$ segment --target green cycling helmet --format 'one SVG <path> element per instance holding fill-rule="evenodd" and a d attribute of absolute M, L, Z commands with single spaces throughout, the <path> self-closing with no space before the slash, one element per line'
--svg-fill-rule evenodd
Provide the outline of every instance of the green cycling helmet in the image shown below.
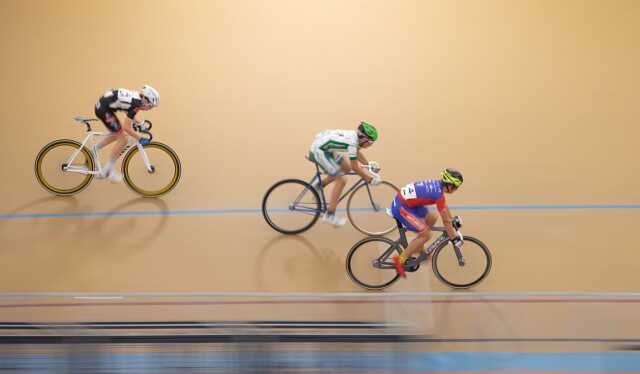
<path fill-rule="evenodd" d="M 463 176 L 458 170 L 450 168 L 446 168 L 448 169 L 443 170 L 441 174 L 443 183 L 452 185 L 457 188 L 463 183 Z"/>
<path fill-rule="evenodd" d="M 358 127 L 358 135 L 361 136 L 365 137 L 372 141 L 376 141 L 378 137 L 378 133 L 375 127 L 370 124 L 366 122 L 361 122 L 359 126 Z"/>

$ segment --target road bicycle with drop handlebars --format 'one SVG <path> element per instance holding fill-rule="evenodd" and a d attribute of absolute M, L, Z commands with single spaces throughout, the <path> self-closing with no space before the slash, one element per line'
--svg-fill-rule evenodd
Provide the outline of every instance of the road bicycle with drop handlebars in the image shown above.
<path fill-rule="evenodd" d="M 421 264 L 426 263 L 432 254 L 432 268 L 434 273 L 439 280 L 448 286 L 455 289 L 465 289 L 475 286 L 486 278 L 492 267 L 492 258 L 489 248 L 481 241 L 475 237 L 463 235 L 463 244 L 460 248 L 451 244 L 445 227 L 431 227 L 432 231 L 443 233 L 416 257 L 407 259 L 404 266 L 405 272 L 414 272 L 418 270 Z M 380 290 L 388 287 L 398 280 L 399 276 L 392 260 L 393 255 L 399 255 L 409 246 L 406 234 L 407 230 L 399 220 L 395 219 L 396 225 L 401 236 L 395 241 L 383 236 L 368 237 L 357 242 L 349 251 L 346 258 L 346 271 L 352 281 L 363 288 L 373 290 Z M 457 216 L 453 220 L 454 227 L 459 235 L 462 224 L 461 218 Z"/>
<path fill-rule="evenodd" d="M 69 139 L 61 139 L 53 141 L 43 147 L 36 157 L 35 164 L 35 171 L 36 179 L 43 188 L 56 195 L 74 195 L 85 189 L 96 175 L 102 174 L 103 168 L 97 153 L 93 151 L 93 147 L 89 148 L 90 143 L 95 144 L 95 138 L 110 136 L 112 132 L 100 132 L 91 130 L 91 122 L 100 121 L 95 118 L 79 116 L 74 118 L 75 122 L 85 125 L 87 134 L 82 142 Z M 126 185 L 135 192 L 145 197 L 155 197 L 168 193 L 178 184 L 181 174 L 181 162 L 176 152 L 165 144 L 153 141 L 153 136 L 151 132 L 152 124 L 149 120 L 133 123 L 134 130 L 141 133 L 148 139 L 149 143 L 145 145 L 131 139 L 123 150 L 122 172 Z"/>

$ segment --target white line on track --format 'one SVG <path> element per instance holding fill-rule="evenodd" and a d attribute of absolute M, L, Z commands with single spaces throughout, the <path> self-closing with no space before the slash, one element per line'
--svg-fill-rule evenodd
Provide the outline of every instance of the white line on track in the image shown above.
<path fill-rule="evenodd" d="M 387 293 L 355 292 L 315 293 L 257 292 L 123 292 L 119 293 L 115 292 L 0 292 L 0 298 L 53 298 L 68 297 L 80 299 L 85 298 L 119 299 L 128 298 L 308 298 L 350 298 L 354 297 L 365 298 L 425 297 L 502 297 L 506 298 L 521 297 L 573 297 L 578 298 L 583 297 L 616 298 L 640 297 L 640 292 L 533 292 L 409 292 Z"/>

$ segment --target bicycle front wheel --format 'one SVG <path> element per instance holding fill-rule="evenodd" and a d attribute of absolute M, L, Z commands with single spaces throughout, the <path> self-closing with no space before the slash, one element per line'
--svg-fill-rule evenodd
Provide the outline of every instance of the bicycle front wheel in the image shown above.
<path fill-rule="evenodd" d="M 350 250 L 346 259 L 346 271 L 352 281 L 364 288 L 372 290 L 380 290 L 390 286 L 398 279 L 399 275 L 396 270 L 392 260 L 392 256 L 401 253 L 400 247 L 397 243 L 386 237 L 368 237 L 357 242 Z"/>
<path fill-rule="evenodd" d="M 94 160 L 89 150 L 80 143 L 73 140 L 62 139 L 54 141 L 46 145 L 38 154 L 35 161 L 35 171 L 36 177 L 41 186 L 53 193 L 59 195 L 72 195 L 77 193 L 87 187 L 93 178 Z M 76 151 L 78 153 L 72 160 L 71 158 Z"/>
<path fill-rule="evenodd" d="M 434 251 L 432 266 L 435 274 L 438 279 L 447 285 L 453 288 L 462 289 L 469 288 L 484 280 L 491 270 L 492 262 L 491 254 L 487 246 L 479 240 L 468 236 L 464 236 L 464 243 L 460 251 L 460 259 L 454 247 L 447 242 L 444 243 Z"/>
<path fill-rule="evenodd" d="M 385 235 L 391 232 L 397 227 L 395 221 L 386 212 L 397 193 L 397 188 L 389 182 L 384 181 L 375 187 L 369 184 L 362 184 L 351 193 L 347 202 L 347 214 L 350 221 L 354 228 L 366 235 L 372 236 L 376 235 L 380 236 Z"/>
<path fill-rule="evenodd" d="M 267 223 L 275 230 L 284 234 L 297 234 L 306 231 L 315 224 L 321 212 L 321 205 L 320 198 L 316 190 L 305 181 L 294 179 L 288 179 L 278 182 L 270 187 L 263 199 L 262 206 L 262 213 Z"/>
<path fill-rule="evenodd" d="M 145 155 L 141 153 L 138 147 L 134 147 L 125 155 L 122 165 L 122 170 L 126 184 L 135 192 L 145 197 L 156 197 L 167 193 L 173 189 L 179 181 L 181 174 L 181 163 L 176 153 L 169 146 L 157 142 L 153 142 L 143 147 L 144 151 L 149 161 L 149 169 L 145 161 Z"/>

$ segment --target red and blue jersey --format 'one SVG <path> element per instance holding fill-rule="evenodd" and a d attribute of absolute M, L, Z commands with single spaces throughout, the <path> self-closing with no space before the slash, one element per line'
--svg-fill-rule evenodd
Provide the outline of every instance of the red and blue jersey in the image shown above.
<path fill-rule="evenodd" d="M 396 199 L 398 199 L 405 207 L 415 208 L 421 206 L 436 205 L 438 211 L 442 211 L 447 208 L 444 194 L 442 181 L 438 179 L 430 179 L 411 183 L 401 188 L 401 190 Z"/>

